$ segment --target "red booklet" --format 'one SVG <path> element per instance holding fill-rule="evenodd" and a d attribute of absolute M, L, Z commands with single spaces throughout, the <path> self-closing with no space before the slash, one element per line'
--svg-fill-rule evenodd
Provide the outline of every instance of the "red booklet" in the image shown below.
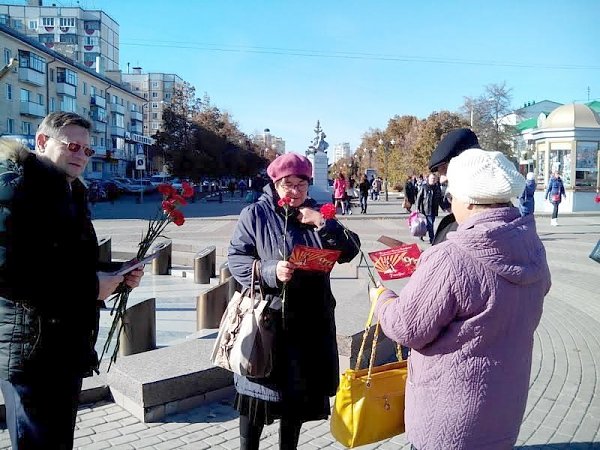
<path fill-rule="evenodd" d="M 377 271 L 383 281 L 403 278 L 411 276 L 414 271 L 421 252 L 416 244 L 404 245 L 385 250 L 368 253 L 371 258 Z"/>
<path fill-rule="evenodd" d="M 302 270 L 310 270 L 315 271 L 330 272 L 342 252 L 335 250 L 322 249 L 301 245 L 296 245 L 293 249 L 288 261 L 296 265 L 296 268 Z"/>

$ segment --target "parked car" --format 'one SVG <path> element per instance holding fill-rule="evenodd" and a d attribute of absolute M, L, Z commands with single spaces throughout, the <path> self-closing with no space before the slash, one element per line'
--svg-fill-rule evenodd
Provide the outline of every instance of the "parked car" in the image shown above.
<path fill-rule="evenodd" d="M 161 173 L 150 177 L 150 182 L 153 186 L 157 187 L 159 185 L 163 183 L 170 183 L 173 179 L 172 175 L 163 173 Z"/>
<path fill-rule="evenodd" d="M 148 193 L 152 193 L 156 191 L 156 186 L 154 186 L 152 182 L 148 180 L 130 180 L 130 182 L 126 188 L 128 193 L 133 194 L 138 194 L 143 191 L 146 195 Z"/>

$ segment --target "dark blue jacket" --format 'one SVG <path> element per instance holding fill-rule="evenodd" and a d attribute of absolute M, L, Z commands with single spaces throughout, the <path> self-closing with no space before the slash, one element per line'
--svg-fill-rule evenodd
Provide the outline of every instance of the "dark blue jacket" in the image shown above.
<path fill-rule="evenodd" d="M 520 210 L 522 216 L 533 214 L 535 206 L 534 196 L 536 188 L 536 184 L 535 180 L 527 180 L 525 188 L 522 194 L 519 198 L 519 202 Z"/>
<path fill-rule="evenodd" d="M 285 330 L 281 325 L 281 311 L 276 311 L 277 330 L 273 372 L 268 378 L 257 379 L 235 376 L 235 386 L 239 393 L 269 401 L 281 401 L 286 399 L 331 396 L 335 394 L 339 380 L 339 369 L 334 311 L 335 301 L 331 291 L 329 274 L 319 272 L 296 270 L 288 283 L 285 316 Z M 342 251 L 337 263 L 350 262 L 359 251 L 349 238 L 350 234 L 360 246 L 359 236 L 347 231 L 334 220 L 328 220 L 323 228 L 317 232 L 314 227 L 302 224 L 295 217 L 295 213 L 288 218 L 288 228 L 284 241 L 285 211 L 276 204 L 279 198 L 270 183 L 257 202 L 248 206 L 242 211 L 231 240 L 228 252 L 229 267 L 233 276 L 246 288 L 250 285 L 252 264 L 257 258 L 261 264 L 261 282 L 267 299 L 275 307 L 279 304 L 283 285 L 276 277 L 276 264 L 283 259 L 283 254 L 289 256 L 294 246 L 299 244 L 318 248 L 335 249 Z M 304 206 L 315 207 L 314 201 L 308 199 Z"/>
<path fill-rule="evenodd" d="M 546 199 L 550 199 L 552 203 L 560 204 L 563 196 L 565 196 L 565 191 L 563 183 L 560 177 L 556 178 L 552 176 L 549 181 L 545 196 Z M 553 198 L 554 194 L 559 196 L 557 201 L 554 201 Z"/>

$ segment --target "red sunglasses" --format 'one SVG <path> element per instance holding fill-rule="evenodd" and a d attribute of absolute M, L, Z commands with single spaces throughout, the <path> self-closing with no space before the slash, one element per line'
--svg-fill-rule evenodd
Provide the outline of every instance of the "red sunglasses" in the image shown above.
<path fill-rule="evenodd" d="M 76 153 L 83 149 L 84 153 L 87 157 L 92 157 L 95 153 L 95 151 L 89 147 L 77 143 L 71 142 L 70 142 L 51 136 L 46 135 L 47 137 L 52 138 L 64 144 L 69 151 L 73 153 Z"/>

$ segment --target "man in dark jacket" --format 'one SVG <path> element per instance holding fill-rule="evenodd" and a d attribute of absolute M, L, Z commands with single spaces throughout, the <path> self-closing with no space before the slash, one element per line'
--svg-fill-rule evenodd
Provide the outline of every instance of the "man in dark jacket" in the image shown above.
<path fill-rule="evenodd" d="M 434 223 L 437 216 L 442 198 L 440 187 L 437 178 L 434 174 L 429 174 L 427 183 L 421 186 L 417 195 L 417 210 L 425 216 L 427 220 L 427 229 L 429 237 L 429 241 L 432 245 L 434 238 Z"/>
<path fill-rule="evenodd" d="M 460 128 L 449 132 L 440 141 L 431 156 L 429 164 L 429 169 L 433 172 L 437 172 L 440 176 L 440 183 L 443 184 L 446 182 L 445 178 L 448 165 L 451 159 L 469 148 L 481 148 L 477 137 L 471 129 L 465 128 Z M 458 225 L 453 214 L 449 214 L 441 220 L 432 243 L 434 245 L 444 241 L 448 232 L 457 230 Z"/>
<path fill-rule="evenodd" d="M 74 427 L 82 378 L 98 367 L 98 359 L 94 347 L 97 336 L 100 304 L 123 282 L 132 288 L 138 285 L 143 272 L 137 269 L 124 278 L 100 271 L 96 236 L 90 218 L 85 187 L 79 179 L 94 151 L 90 147 L 90 122 L 73 113 L 54 112 L 43 120 L 36 134 L 36 154 L 14 141 L 0 139 L 0 216 L 0 222 L 5 225 L 0 231 L 0 382 L 6 405 L 6 422 L 14 449 L 72 449 Z"/>

